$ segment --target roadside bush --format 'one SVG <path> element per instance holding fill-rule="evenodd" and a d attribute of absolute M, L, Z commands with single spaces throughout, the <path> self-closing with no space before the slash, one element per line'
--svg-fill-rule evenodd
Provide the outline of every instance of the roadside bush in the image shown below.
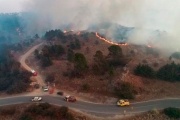
<path fill-rule="evenodd" d="M 69 120 L 75 120 L 74 116 L 70 113 L 68 112 L 66 115 L 66 119 Z"/>
<path fill-rule="evenodd" d="M 6 109 L 1 109 L 0 112 L 1 115 L 14 115 L 16 111 L 16 109 L 14 108 L 4 108 Z"/>
<path fill-rule="evenodd" d="M 82 90 L 85 91 L 89 91 L 90 89 L 90 87 L 88 83 L 86 83 L 82 85 Z"/>
<path fill-rule="evenodd" d="M 59 108 L 59 113 L 60 113 L 62 117 L 66 117 L 69 109 L 67 108 L 69 107 L 63 106 Z"/>
<path fill-rule="evenodd" d="M 117 83 L 114 89 L 115 94 L 120 98 L 127 99 L 134 99 L 135 95 L 135 93 L 134 86 L 131 84 L 127 82 L 120 82 L 122 83 Z"/>
<path fill-rule="evenodd" d="M 48 76 L 47 74 L 45 81 L 46 83 L 49 82 L 51 83 L 54 82 L 55 78 L 54 74 L 49 74 Z"/>
<path fill-rule="evenodd" d="M 20 120 L 33 120 L 33 117 L 28 113 L 24 113 L 24 115 L 23 113 L 19 119 Z"/>
<path fill-rule="evenodd" d="M 44 110 L 50 108 L 52 106 L 48 103 L 42 103 L 37 106 L 41 108 Z"/>
<path fill-rule="evenodd" d="M 34 105 L 30 106 L 29 108 L 27 108 L 26 112 L 32 113 L 35 114 L 39 114 L 43 113 L 43 109 L 42 108 L 37 106 L 38 105 Z"/>
<path fill-rule="evenodd" d="M 164 109 L 165 116 L 166 114 L 168 117 L 177 119 L 180 118 L 180 109 L 176 108 L 169 107 L 169 108 Z"/>
<path fill-rule="evenodd" d="M 159 79 L 173 82 L 174 81 L 180 81 L 180 71 L 179 73 L 180 68 L 180 64 L 170 63 L 172 64 L 168 64 L 160 68 L 157 72 L 157 78 L 159 78 Z"/>
<path fill-rule="evenodd" d="M 153 110 L 149 111 L 151 114 L 156 115 L 160 113 L 159 110 L 155 109 L 151 109 Z"/>
<path fill-rule="evenodd" d="M 155 73 L 155 72 L 151 67 L 147 65 L 143 65 L 139 64 L 135 69 L 134 71 L 135 75 L 142 76 L 143 77 L 154 78 L 156 74 Z"/>

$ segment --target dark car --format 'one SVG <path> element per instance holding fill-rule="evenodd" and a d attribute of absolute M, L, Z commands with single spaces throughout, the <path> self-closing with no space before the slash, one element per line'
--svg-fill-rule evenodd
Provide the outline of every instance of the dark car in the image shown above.
<path fill-rule="evenodd" d="M 62 97 L 63 93 L 64 92 L 59 91 L 58 93 L 57 91 L 57 95 L 61 95 Z"/>
<path fill-rule="evenodd" d="M 73 96 L 68 96 L 70 95 L 66 96 L 65 96 L 64 100 L 68 102 L 76 102 L 76 98 Z"/>

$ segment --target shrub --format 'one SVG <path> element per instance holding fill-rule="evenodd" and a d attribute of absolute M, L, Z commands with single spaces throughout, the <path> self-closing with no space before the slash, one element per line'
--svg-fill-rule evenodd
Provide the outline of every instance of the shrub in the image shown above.
<path fill-rule="evenodd" d="M 180 81 L 180 74 L 179 69 L 180 71 L 180 65 L 179 64 L 171 63 L 172 64 L 168 64 L 160 68 L 157 72 L 157 78 L 168 81 L 173 81 L 171 82 L 176 81 Z"/>
<path fill-rule="evenodd" d="M 75 120 L 73 115 L 71 113 L 67 113 L 66 115 L 66 119 L 69 120 Z"/>
<path fill-rule="evenodd" d="M 149 111 L 151 114 L 155 115 L 159 114 L 159 111 L 156 109 L 151 109 L 153 110 Z"/>
<path fill-rule="evenodd" d="M 85 91 L 89 91 L 90 89 L 90 88 L 89 84 L 86 83 L 82 85 L 82 90 Z"/>
<path fill-rule="evenodd" d="M 143 77 L 154 78 L 156 74 L 155 73 L 155 72 L 151 67 L 147 65 L 143 65 L 139 64 L 135 69 L 134 72 L 135 74 Z"/>
<path fill-rule="evenodd" d="M 51 105 L 48 103 L 42 103 L 37 106 L 40 107 L 44 110 L 49 108 Z"/>
<path fill-rule="evenodd" d="M 180 118 L 180 109 L 176 108 L 169 107 L 169 108 L 164 109 L 165 116 L 166 114 L 168 117 L 177 119 Z"/>
<path fill-rule="evenodd" d="M 54 82 L 55 78 L 54 74 L 50 73 L 52 74 L 47 75 L 45 81 L 46 83 L 49 82 L 51 83 Z"/>
<path fill-rule="evenodd" d="M 0 112 L 0 114 L 5 115 L 11 115 L 15 114 L 16 110 L 15 108 L 4 108 L 6 109 L 1 109 Z"/>
<path fill-rule="evenodd" d="M 66 117 L 68 112 L 68 107 L 64 106 L 62 106 L 59 110 L 60 113 L 62 117 Z"/>
<path fill-rule="evenodd" d="M 117 85 L 116 85 L 114 90 L 116 95 L 120 98 L 127 99 L 133 99 L 135 97 L 135 93 L 134 86 L 127 82 L 123 82 L 121 83 L 117 83 Z"/>
<path fill-rule="evenodd" d="M 19 119 L 20 120 L 33 120 L 32 116 L 28 113 L 25 113 L 21 115 Z"/>
<path fill-rule="evenodd" d="M 43 109 L 42 108 L 37 106 L 38 105 L 34 105 L 30 106 L 30 107 L 26 109 L 26 113 L 27 112 L 35 114 L 39 114 L 43 113 Z"/>

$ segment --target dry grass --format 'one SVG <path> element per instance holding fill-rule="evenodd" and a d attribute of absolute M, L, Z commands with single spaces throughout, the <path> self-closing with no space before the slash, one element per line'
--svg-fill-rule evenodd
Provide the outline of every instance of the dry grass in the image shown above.
<path fill-rule="evenodd" d="M 55 74 L 56 78 L 56 87 L 61 90 L 68 93 L 71 93 L 82 99 L 89 101 L 98 102 L 109 102 L 114 103 L 116 100 L 113 95 L 112 91 L 112 87 L 110 84 L 110 80 L 108 76 L 107 75 L 103 76 L 96 76 L 91 73 L 85 74 L 87 75 L 83 78 L 78 78 L 70 79 L 64 76 L 63 77 L 63 72 L 67 70 L 68 67 L 73 67 L 68 61 L 64 60 L 55 60 L 53 61 L 53 65 L 47 68 L 42 70 L 38 65 L 39 64 L 32 56 L 28 59 L 30 63 L 30 64 L 35 67 L 38 71 L 41 71 L 41 74 L 45 76 L 45 75 L 50 74 Z M 147 54 L 147 50 L 150 49 L 145 46 L 129 45 L 127 46 L 120 46 L 123 50 L 124 55 L 133 57 L 132 58 L 132 59 L 126 66 L 129 72 L 127 73 L 123 79 L 125 81 L 131 82 L 137 89 L 139 93 L 136 98 L 135 101 L 139 101 L 153 99 L 169 97 L 175 97 L 180 96 L 180 83 L 173 83 L 157 80 L 152 80 L 140 77 L 133 75 L 133 68 L 140 63 L 145 63 L 151 66 L 156 70 L 160 67 L 166 64 L 172 62 L 170 61 L 169 61 L 168 57 L 160 56 L 155 56 L 151 54 Z M 108 47 L 111 45 L 109 44 L 99 40 L 92 34 L 90 34 L 89 37 L 90 39 L 87 41 L 80 38 L 80 41 L 82 41 L 82 48 L 81 50 L 77 50 L 74 52 L 80 52 L 84 54 L 88 62 L 89 66 L 91 66 L 93 62 L 93 56 L 97 50 L 101 50 L 105 56 L 106 55 L 108 54 Z M 113 78 L 111 82 L 116 82 L 122 80 L 122 73 L 124 73 L 122 68 L 118 68 L 115 73 L 115 77 Z M 90 88 L 91 89 L 87 92 L 82 91 L 82 85 L 85 84 L 89 84 Z M 87 54 L 86 48 L 89 47 L 89 51 Z M 134 56 L 129 52 L 134 51 Z M 98 40 L 100 44 L 94 44 Z M 154 64 L 157 63 L 156 67 Z M 66 43 L 65 46 L 67 45 Z"/>

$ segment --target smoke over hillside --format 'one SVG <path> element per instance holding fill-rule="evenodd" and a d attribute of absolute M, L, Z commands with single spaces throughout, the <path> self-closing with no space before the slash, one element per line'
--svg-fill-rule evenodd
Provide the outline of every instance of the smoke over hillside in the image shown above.
<path fill-rule="evenodd" d="M 180 19 L 180 12 L 179 14 L 180 9 L 179 4 L 180 6 L 180 1 L 178 0 L 118 0 L 65 0 L 67 1 L 61 0 L 29 0 L 24 6 L 24 10 L 32 13 L 37 16 L 37 21 L 31 22 L 36 25 L 40 31 L 47 28 L 52 29 L 67 27 L 68 24 L 70 28 L 76 30 L 82 30 L 92 28 L 93 25 L 97 25 L 103 23 L 117 23 L 124 26 L 137 28 L 138 30 L 133 32 L 130 36 L 130 42 L 134 42 L 138 44 L 146 43 L 149 35 L 154 34 L 152 31 L 157 31 L 156 35 L 160 31 L 164 32 L 166 37 L 162 34 L 158 39 L 162 40 L 155 41 L 166 49 L 179 48 L 180 44 L 179 40 L 179 36 L 180 30 L 179 32 L 180 23 L 178 22 Z M 110 30 L 109 33 L 115 28 L 110 27 L 105 30 Z M 111 38 L 114 34 L 109 34 Z"/>
<path fill-rule="evenodd" d="M 48 30 L 53 29 L 62 29 L 85 30 L 97 30 L 106 34 L 110 38 L 114 40 L 129 40 L 129 42 L 139 44 L 145 44 L 153 42 L 164 49 L 168 50 L 175 50 L 179 49 L 180 45 L 179 39 L 180 27 L 180 12 L 180 1 L 178 0 L 115 0 L 26 0 L 22 6 L 24 13 L 21 14 L 23 18 L 23 26 L 25 26 L 24 32 L 29 34 L 33 34 L 37 33 L 41 34 Z"/>

